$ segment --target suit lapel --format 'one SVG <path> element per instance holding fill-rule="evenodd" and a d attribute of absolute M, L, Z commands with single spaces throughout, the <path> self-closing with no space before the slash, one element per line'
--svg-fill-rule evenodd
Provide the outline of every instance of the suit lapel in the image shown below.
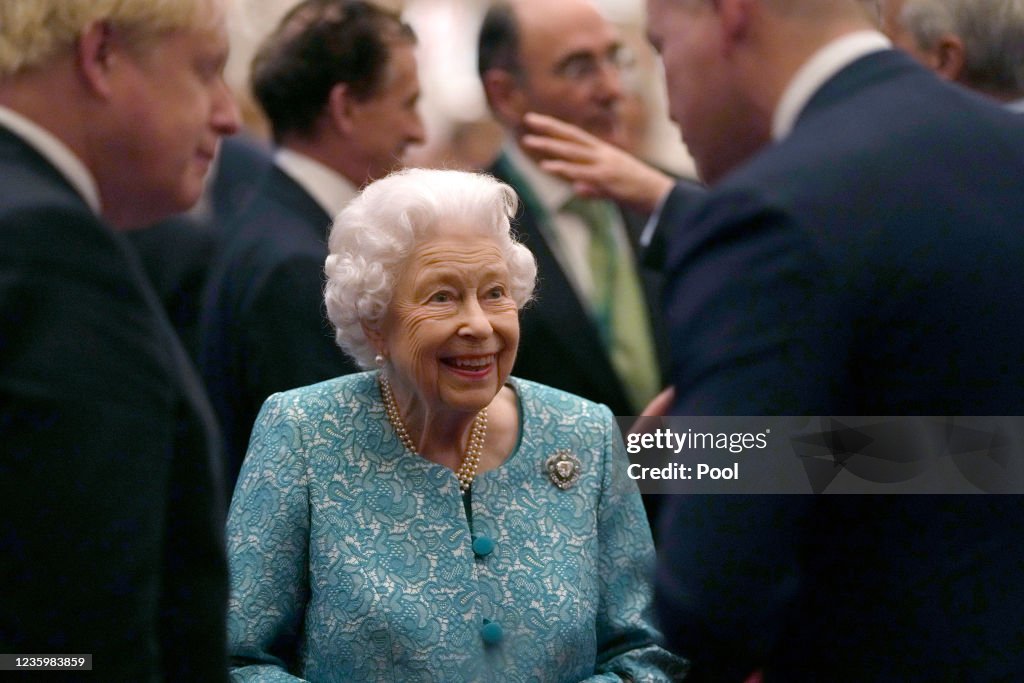
<path fill-rule="evenodd" d="M 665 370 L 670 365 L 670 356 L 667 340 L 667 335 L 660 306 L 660 296 L 665 281 L 660 267 L 648 267 L 644 261 L 643 250 L 639 243 L 640 237 L 650 217 L 625 208 L 620 209 L 633 252 L 635 268 L 640 281 L 647 309 L 659 372 L 663 383 L 667 380 Z"/>
<path fill-rule="evenodd" d="M 526 334 L 532 325 L 540 325 L 556 332 L 550 336 L 559 340 L 565 355 L 573 360 L 580 372 L 607 386 L 614 395 L 621 396 L 625 393 L 600 340 L 599 332 L 569 281 L 551 247 L 545 238 L 540 223 L 544 219 L 536 200 L 520 190 L 521 211 L 513 226 L 522 242 L 534 253 L 538 268 L 538 283 L 533 304 L 528 304 L 521 315 Z M 519 190 L 521 184 L 516 182 L 507 160 L 502 155 L 490 170 L 495 177 Z"/>

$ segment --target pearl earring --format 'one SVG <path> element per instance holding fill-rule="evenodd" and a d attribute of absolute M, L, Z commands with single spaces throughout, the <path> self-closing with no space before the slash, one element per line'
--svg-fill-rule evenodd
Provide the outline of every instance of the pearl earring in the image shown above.
<path fill-rule="evenodd" d="M 374 359 L 375 364 L 379 368 L 384 368 L 386 361 L 385 357 L 381 354 L 377 354 Z"/>

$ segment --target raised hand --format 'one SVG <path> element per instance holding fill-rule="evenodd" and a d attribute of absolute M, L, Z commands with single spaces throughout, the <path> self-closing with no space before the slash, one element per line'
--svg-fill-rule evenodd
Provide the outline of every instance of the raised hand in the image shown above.
<path fill-rule="evenodd" d="M 530 132 L 521 137 L 521 145 L 540 157 L 541 168 L 572 183 L 576 193 L 582 196 L 608 198 L 645 213 L 653 212 L 661 199 L 668 193 L 675 182 L 671 177 L 621 149 L 573 125 L 552 117 L 531 112 L 525 115 L 524 122 Z"/>

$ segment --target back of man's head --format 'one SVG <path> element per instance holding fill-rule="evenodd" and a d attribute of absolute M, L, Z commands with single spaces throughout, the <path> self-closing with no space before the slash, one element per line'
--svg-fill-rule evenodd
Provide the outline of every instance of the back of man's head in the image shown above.
<path fill-rule="evenodd" d="M 1000 99 L 1016 99 L 1024 96 L 1024 0 L 885 0 L 889 6 L 887 16 L 895 42 L 947 78 Z M 908 45 L 900 42 L 899 35 L 904 35 L 913 42 Z"/>
<path fill-rule="evenodd" d="M 130 35 L 141 46 L 162 33 L 192 26 L 209 14 L 202 11 L 212 4 L 211 0 L 6 0 L 0 3 L 0 79 L 10 77 L 45 65 L 48 61 L 72 51 L 76 42 L 87 26 L 94 22 L 102 20 Z"/>
<path fill-rule="evenodd" d="M 288 135 L 310 136 L 327 104 L 332 88 L 340 83 L 345 84 L 353 98 L 365 100 L 373 97 L 386 85 L 391 47 L 396 44 L 414 44 L 414 33 L 397 15 L 363 0 L 305 0 L 290 11 L 259 49 L 252 63 L 251 84 L 253 93 L 269 120 L 276 140 Z"/>

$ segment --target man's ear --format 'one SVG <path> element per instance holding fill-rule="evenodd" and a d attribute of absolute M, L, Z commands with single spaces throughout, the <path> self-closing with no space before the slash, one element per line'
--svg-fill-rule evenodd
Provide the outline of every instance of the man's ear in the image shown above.
<path fill-rule="evenodd" d="M 483 73 L 482 83 L 487 100 L 496 118 L 503 124 L 510 127 L 518 127 L 524 116 L 530 109 L 519 78 L 515 74 L 503 69 L 491 69 Z"/>
<path fill-rule="evenodd" d="M 78 38 L 76 56 L 79 69 L 83 79 L 89 88 L 104 97 L 112 95 L 111 69 L 116 59 L 113 43 L 113 30 L 108 21 L 94 21 L 88 25 Z"/>
<path fill-rule="evenodd" d="M 332 126 L 347 137 L 351 136 L 355 133 L 354 110 L 359 104 L 353 97 L 348 84 L 344 83 L 336 83 L 331 89 L 328 97 L 327 108 L 327 114 Z"/>
<path fill-rule="evenodd" d="M 951 81 L 960 81 L 963 75 L 966 56 L 963 42 L 958 36 L 951 34 L 944 34 L 939 39 L 932 52 L 934 60 L 934 69 L 944 78 Z"/>

